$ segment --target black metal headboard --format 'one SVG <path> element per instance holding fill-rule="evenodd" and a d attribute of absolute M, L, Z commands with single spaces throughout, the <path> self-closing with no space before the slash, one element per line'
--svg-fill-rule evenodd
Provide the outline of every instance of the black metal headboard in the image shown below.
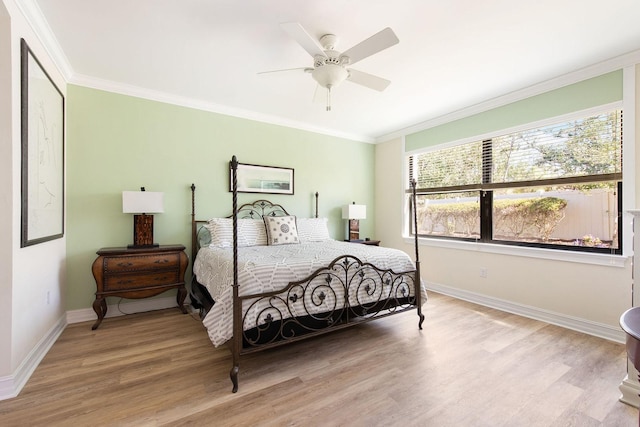
<path fill-rule="evenodd" d="M 285 208 L 278 204 L 273 203 L 267 200 L 260 199 L 250 203 L 245 203 L 238 208 L 238 218 L 249 218 L 260 219 L 264 216 L 285 216 L 290 215 Z M 202 226 L 208 221 L 203 219 L 196 219 L 195 215 L 195 192 L 196 188 L 195 184 L 191 184 L 192 202 L 191 218 L 192 222 L 192 241 L 191 254 L 192 264 L 195 260 L 195 256 L 199 248 L 199 236 Z M 318 218 L 318 199 L 319 195 L 317 191 L 315 194 L 315 217 Z M 232 214 L 227 217 L 230 218 L 234 215 Z"/>
<path fill-rule="evenodd" d="M 290 214 L 279 204 L 275 204 L 267 200 L 258 200 L 254 202 L 241 205 L 238 209 L 238 218 L 249 219 L 261 219 L 265 216 L 286 216 Z M 230 218 L 234 215 L 229 215 L 228 218 Z"/>

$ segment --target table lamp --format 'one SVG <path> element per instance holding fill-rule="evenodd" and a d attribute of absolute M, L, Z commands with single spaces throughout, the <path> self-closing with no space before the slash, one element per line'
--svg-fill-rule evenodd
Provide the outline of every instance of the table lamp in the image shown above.
<path fill-rule="evenodd" d="M 134 234 L 134 243 L 127 247 L 131 249 L 156 247 L 160 245 L 154 243 L 153 232 L 153 215 L 149 214 L 164 212 L 163 201 L 164 197 L 164 193 L 160 192 L 147 192 L 143 186 L 140 191 L 122 191 L 122 197 L 123 213 L 135 213 L 133 230 Z"/>
<path fill-rule="evenodd" d="M 342 211 L 342 218 L 348 220 L 347 232 L 348 240 L 350 241 L 355 240 L 359 240 L 359 219 L 366 219 L 366 205 L 356 205 L 354 201 L 351 205 L 347 205 L 343 206 Z"/>

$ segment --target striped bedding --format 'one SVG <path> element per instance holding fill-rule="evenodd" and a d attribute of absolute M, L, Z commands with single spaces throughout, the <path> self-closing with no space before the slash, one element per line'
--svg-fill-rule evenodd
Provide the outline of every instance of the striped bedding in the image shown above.
<path fill-rule="evenodd" d="M 338 256 L 349 254 L 383 269 L 391 269 L 396 272 L 413 271 L 415 266 L 407 254 L 399 250 L 331 240 L 276 246 L 259 246 L 243 247 L 238 249 L 238 279 L 240 295 L 262 293 L 281 289 L 290 282 L 305 279 L 320 267 L 325 267 Z M 231 248 L 205 247 L 199 250 L 194 265 L 194 272 L 199 283 L 207 288 L 215 303 L 203 321 L 213 345 L 218 346 L 232 338 L 233 332 L 233 294 L 232 290 L 233 276 L 233 261 Z M 322 303 L 329 307 L 336 301 L 328 298 Z M 336 299 L 340 301 L 342 290 L 336 289 Z M 426 302 L 426 295 L 423 288 L 422 301 Z M 322 307 L 317 307 L 318 312 L 322 311 Z M 260 306 L 253 309 L 259 310 Z"/>

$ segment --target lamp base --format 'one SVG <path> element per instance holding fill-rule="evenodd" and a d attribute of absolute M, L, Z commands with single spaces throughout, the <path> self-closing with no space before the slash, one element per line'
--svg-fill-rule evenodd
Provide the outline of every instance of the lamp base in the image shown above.
<path fill-rule="evenodd" d="M 359 240 L 359 220 L 357 219 L 353 219 L 349 220 L 349 241 Z"/>
<path fill-rule="evenodd" d="M 160 246 L 153 242 L 153 215 L 140 214 L 138 215 L 134 215 L 134 243 L 127 247 L 131 249 L 136 248 L 150 248 Z"/>

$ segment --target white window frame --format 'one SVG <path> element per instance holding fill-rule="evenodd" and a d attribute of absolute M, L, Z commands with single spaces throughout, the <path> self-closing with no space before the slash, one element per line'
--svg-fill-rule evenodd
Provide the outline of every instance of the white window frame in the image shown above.
<path fill-rule="evenodd" d="M 405 138 L 402 136 L 403 162 L 403 171 L 402 192 L 405 193 L 408 180 L 408 172 L 406 158 L 411 155 L 419 154 L 490 138 L 507 133 L 511 133 L 552 124 L 563 120 L 567 121 L 621 108 L 624 112 L 623 162 L 623 198 L 621 215 L 622 227 L 622 255 L 614 255 L 597 253 L 566 251 L 555 249 L 506 245 L 491 243 L 463 241 L 433 237 L 418 237 L 418 243 L 422 246 L 445 248 L 537 258 L 623 268 L 628 260 L 633 254 L 633 216 L 627 211 L 635 207 L 635 197 L 636 177 L 635 168 L 636 118 L 635 99 L 636 77 L 635 66 L 628 66 L 623 69 L 623 100 L 538 121 L 503 129 L 450 142 L 410 151 L 405 151 Z M 402 233 L 404 241 L 408 244 L 412 244 L 415 238 L 409 234 L 410 228 L 408 210 L 408 203 L 404 203 Z"/>

